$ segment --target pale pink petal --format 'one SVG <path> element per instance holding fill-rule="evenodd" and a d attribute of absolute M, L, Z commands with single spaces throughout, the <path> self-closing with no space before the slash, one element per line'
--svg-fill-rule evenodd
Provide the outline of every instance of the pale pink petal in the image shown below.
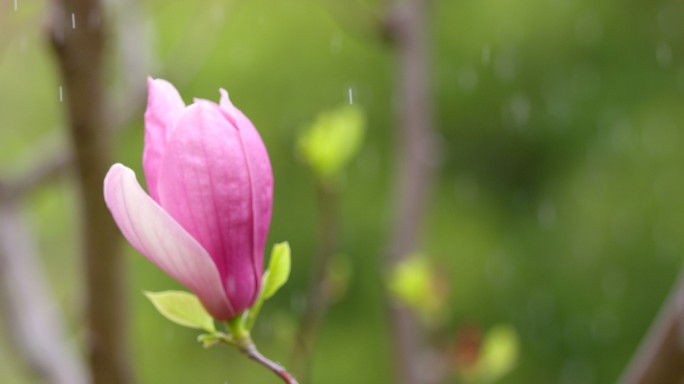
<path fill-rule="evenodd" d="M 178 118 L 185 107 L 183 100 L 173 85 L 165 80 L 148 78 L 148 102 L 145 114 L 145 142 L 143 154 L 143 165 L 149 193 L 155 201 L 158 201 L 157 184 L 159 169 L 168 138 Z"/>
<path fill-rule="evenodd" d="M 220 89 L 220 106 L 229 119 L 238 129 L 246 156 L 252 182 L 252 193 L 254 197 L 252 203 L 254 215 L 254 236 L 255 252 L 253 256 L 254 268 L 260 272 L 263 268 L 263 252 L 271 220 L 273 196 L 273 177 L 270 160 L 265 146 L 258 132 L 250 120 L 238 109 L 232 104 L 225 89 Z"/>
<path fill-rule="evenodd" d="M 161 205 L 205 248 L 217 265 L 224 287 L 231 303 L 238 312 L 252 305 L 259 291 L 262 269 L 261 260 L 255 261 L 257 252 L 263 252 L 263 244 L 255 242 L 262 237 L 261 225 L 254 227 L 256 222 L 262 223 L 265 218 L 255 216 L 262 209 L 255 209 L 254 191 L 255 187 L 254 174 L 239 131 L 224 115 L 223 111 L 215 103 L 199 100 L 184 111 L 168 143 L 159 178 L 159 196 Z"/>
<path fill-rule="evenodd" d="M 216 267 L 204 248 L 194 239 L 152 199 L 145 193 L 137 181 L 134 172 L 121 164 L 115 164 L 110 169 L 105 179 L 104 192 L 106 203 L 123 234 L 132 246 L 168 274 L 196 294 L 206 308 L 216 319 L 223 320 L 230 319 L 237 314 L 227 300 Z"/>

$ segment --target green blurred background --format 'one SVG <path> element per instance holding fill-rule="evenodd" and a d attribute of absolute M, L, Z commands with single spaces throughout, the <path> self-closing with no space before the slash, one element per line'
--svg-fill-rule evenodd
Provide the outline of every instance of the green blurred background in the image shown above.
<path fill-rule="evenodd" d="M 430 15 L 433 61 L 431 66 L 440 144 L 440 167 L 423 235 L 422 249 L 446 275 L 449 284 L 448 319 L 440 337 L 442 344 L 454 341 L 463 324 L 486 328 L 507 323 L 517 331 L 521 345 L 518 363 L 501 383 L 607 383 L 617 380 L 675 280 L 684 248 L 684 178 L 682 173 L 684 136 L 684 1 L 492 0 L 434 0 Z M 295 156 L 296 137 L 322 111 L 347 102 L 349 89 L 367 116 L 366 142 L 345 175 L 342 197 L 343 223 L 340 248 L 352 259 L 353 272 L 348 293 L 332 307 L 321 333 L 312 367 L 314 383 L 392 383 L 391 345 L 384 303 L 382 257 L 386 249 L 391 204 L 395 143 L 393 55 L 376 31 L 380 5 L 373 1 L 309 0 L 196 1 L 146 0 L 135 6 L 151 42 L 149 73 L 177 84 L 187 103 L 194 96 L 218 100 L 218 87 L 228 88 L 233 102 L 256 124 L 269 150 L 275 175 L 275 202 L 268 244 L 288 240 L 294 253 L 291 280 L 264 308 L 254 336 L 266 355 L 287 364 L 293 330 L 302 311 L 317 231 L 314 178 Z M 19 175 L 34 163 L 37 143 L 66 141 L 55 64 L 44 35 L 47 1 L 18 0 L 17 11 L 9 0 L 0 4 L 0 176 Z M 180 287 L 127 245 L 131 338 L 140 383 L 276 383 L 269 373 L 228 348 L 202 349 L 195 341 L 196 332 L 173 325 L 158 314 L 140 292 Z M 76 344 L 83 339 L 77 231 L 77 200 L 72 179 L 64 179 L 26 196 L 49 278 Z M 116 159 L 141 174 L 144 103 L 130 125 L 116 139 Z M 6 332 L 0 332 L 0 383 L 31 383 L 8 345 Z M 109 85 L 113 95 L 120 91 L 126 65 L 118 53 L 126 44 L 120 33 L 112 33 Z M 127 3 L 112 4 L 111 25 L 130 16 Z"/>

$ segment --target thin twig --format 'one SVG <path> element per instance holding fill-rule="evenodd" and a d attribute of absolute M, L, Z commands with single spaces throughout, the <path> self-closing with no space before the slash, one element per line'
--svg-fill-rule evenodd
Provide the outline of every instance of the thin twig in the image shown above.
<path fill-rule="evenodd" d="M 0 312 L 11 330 L 8 334 L 31 371 L 45 383 L 60 384 L 85 384 L 90 382 L 85 368 L 68 341 L 61 315 L 48 284 L 47 277 L 40 263 L 29 226 L 19 207 L 14 202 L 0 203 L 0 302 L 3 306 Z"/>
<path fill-rule="evenodd" d="M 264 356 L 259 352 L 254 344 L 251 344 L 247 346 L 239 349 L 241 352 L 251 359 L 266 367 L 274 373 L 286 383 L 289 384 L 298 384 L 297 380 L 283 367 L 269 359 Z"/>
<path fill-rule="evenodd" d="M 311 361 L 318 332 L 329 305 L 330 298 L 329 279 L 329 272 L 331 259 L 337 247 L 339 228 L 339 208 L 338 193 L 336 185 L 319 181 L 317 185 L 318 199 L 319 225 L 318 250 L 314 259 L 314 266 L 311 271 L 309 287 L 305 310 L 295 340 L 295 347 L 292 354 L 293 368 L 304 384 L 310 382 Z"/>
<path fill-rule="evenodd" d="M 292 384 L 298 384 L 297 380 L 283 367 L 262 355 L 257 349 L 248 332 L 244 334 L 238 339 L 235 338 L 233 333 L 229 334 L 218 332 L 217 333 L 200 336 L 199 341 L 203 342 L 205 348 L 218 344 L 222 344 L 237 348 L 242 353 L 251 359 L 266 367 L 282 379 L 285 383 Z M 229 329 L 232 327 L 229 325 Z"/>

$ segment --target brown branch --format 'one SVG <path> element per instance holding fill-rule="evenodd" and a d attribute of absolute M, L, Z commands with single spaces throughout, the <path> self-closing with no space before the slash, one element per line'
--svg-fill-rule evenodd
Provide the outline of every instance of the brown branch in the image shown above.
<path fill-rule="evenodd" d="M 682 272 L 677 283 L 648 332 L 635 355 L 619 381 L 622 384 L 671 384 L 681 383 L 684 379 L 684 272 Z"/>
<path fill-rule="evenodd" d="M 292 355 L 293 369 L 304 384 L 310 382 L 310 369 L 314 347 L 320 326 L 330 303 L 330 289 L 329 272 L 331 259 L 337 249 L 339 228 L 340 224 L 338 192 L 335 184 L 317 181 L 319 225 L 318 249 L 314 259 L 314 266 L 311 271 L 309 288 L 307 296 L 306 307 L 296 335 L 295 346 Z"/>
<path fill-rule="evenodd" d="M 433 180 L 434 164 L 433 157 L 435 151 L 431 95 L 429 81 L 429 55 L 426 22 L 427 0 L 396 0 L 388 16 L 387 32 L 394 49 L 397 68 L 397 120 L 399 127 L 396 155 L 396 192 L 387 258 L 388 267 L 392 269 L 416 249 L 425 209 Z M 391 330 L 395 344 L 395 366 L 398 374 L 395 382 L 403 384 L 419 384 L 427 381 L 420 364 L 424 349 L 421 329 L 414 314 L 407 307 L 392 301 L 389 311 Z"/>
<path fill-rule="evenodd" d="M 9 335 L 31 372 L 37 375 L 41 382 L 55 384 L 85 384 L 89 382 L 86 370 L 69 344 L 62 321 L 62 317 L 51 293 L 45 272 L 41 268 L 39 258 L 33 245 L 36 241 L 32 237 L 27 223 L 16 204 L 10 203 L 0 204 L 0 288 L 0 302 L 3 306 L 1 312 L 10 329 Z"/>
<path fill-rule="evenodd" d="M 84 243 L 83 253 L 86 284 L 85 288 L 90 371 L 94 384 L 125 384 L 133 382 L 125 320 L 124 287 L 123 275 L 124 271 L 123 259 L 120 253 L 120 237 L 102 198 L 102 181 L 112 160 L 107 119 L 105 113 L 103 91 L 105 34 L 102 4 L 97 0 L 53 0 L 51 32 L 52 43 L 59 67 L 65 98 L 67 120 L 74 150 L 76 173 L 79 183 L 82 219 L 82 231 Z"/>

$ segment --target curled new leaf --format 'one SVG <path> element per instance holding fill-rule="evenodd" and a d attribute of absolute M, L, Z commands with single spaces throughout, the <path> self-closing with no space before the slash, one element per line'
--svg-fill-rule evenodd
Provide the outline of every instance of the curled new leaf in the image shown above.
<path fill-rule="evenodd" d="M 362 110 L 354 105 L 345 105 L 332 110 L 321 113 L 313 125 L 303 132 L 298 141 L 298 151 L 305 162 L 313 169 L 317 176 L 323 179 L 335 178 L 359 150 L 363 139 L 365 127 L 365 118 Z"/>
<path fill-rule="evenodd" d="M 427 257 L 419 252 L 409 256 L 395 267 L 391 272 L 387 283 L 389 291 L 396 299 L 417 313 L 427 326 L 434 326 L 444 319 L 444 304 L 448 291 L 448 286 Z"/>
<path fill-rule="evenodd" d="M 179 291 L 163 291 L 161 292 L 145 292 L 145 294 L 159 312 L 165 317 L 175 323 L 189 328 L 202 329 L 208 332 L 212 333 L 216 332 L 215 326 L 212 317 L 205 309 L 197 297 L 191 293 Z"/>
<path fill-rule="evenodd" d="M 274 245 L 272 252 L 268 270 L 265 272 L 263 279 L 263 288 L 262 295 L 264 299 L 269 299 L 286 283 L 289 277 L 291 266 L 291 253 L 289 243 L 283 242 Z"/>

